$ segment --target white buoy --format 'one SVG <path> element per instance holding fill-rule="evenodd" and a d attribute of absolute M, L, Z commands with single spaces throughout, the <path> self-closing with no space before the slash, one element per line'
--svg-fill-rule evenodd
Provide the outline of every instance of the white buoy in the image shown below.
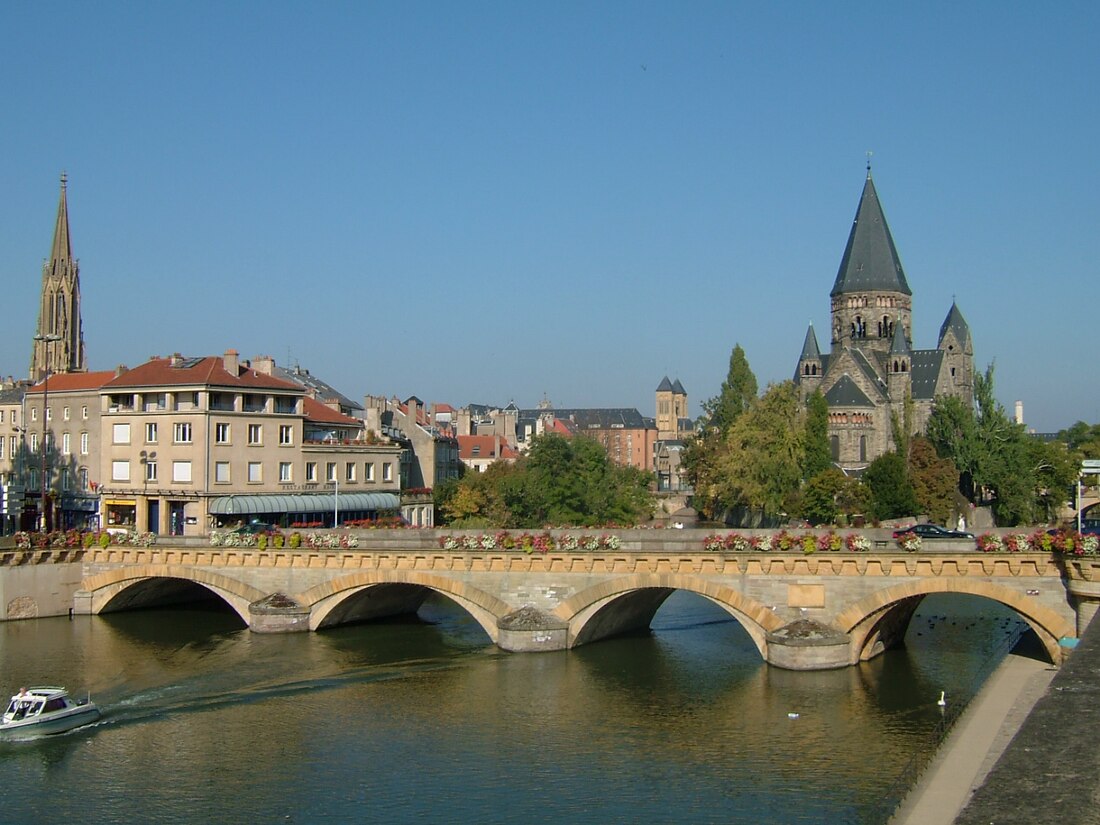
<path fill-rule="evenodd" d="M 941 690 L 941 694 L 937 702 L 940 707 L 944 707 L 946 705 L 945 696 L 945 692 Z"/>

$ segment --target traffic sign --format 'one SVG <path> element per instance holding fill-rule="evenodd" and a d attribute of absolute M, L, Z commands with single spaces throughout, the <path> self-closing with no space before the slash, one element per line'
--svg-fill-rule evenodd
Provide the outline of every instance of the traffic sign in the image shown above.
<path fill-rule="evenodd" d="M 1100 459 L 1086 459 L 1082 461 L 1082 468 L 1086 470 L 1100 470 Z"/>

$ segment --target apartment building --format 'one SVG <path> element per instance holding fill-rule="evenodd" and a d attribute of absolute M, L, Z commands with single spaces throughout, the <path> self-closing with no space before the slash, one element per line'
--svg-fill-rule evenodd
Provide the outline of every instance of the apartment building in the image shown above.
<path fill-rule="evenodd" d="M 102 488 L 101 517 L 104 527 L 144 530 L 175 535 L 200 534 L 212 527 L 256 520 L 287 526 L 294 523 L 332 524 L 398 513 L 402 447 L 382 437 L 366 438 L 361 423 L 308 397 L 302 385 L 260 372 L 229 349 L 223 356 L 155 358 L 106 382 L 100 393 Z"/>

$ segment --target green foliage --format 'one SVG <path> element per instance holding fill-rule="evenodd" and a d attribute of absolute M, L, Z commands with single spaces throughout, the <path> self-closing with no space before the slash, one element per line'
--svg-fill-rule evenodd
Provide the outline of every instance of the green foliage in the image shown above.
<path fill-rule="evenodd" d="M 1079 455 L 1080 459 L 1100 459 L 1100 424 L 1089 425 L 1082 421 L 1078 421 L 1069 428 L 1058 433 L 1058 439 L 1073 453 Z"/>
<path fill-rule="evenodd" d="M 832 467 L 831 452 L 828 435 L 828 406 L 824 396 L 818 388 L 807 399 L 805 446 L 805 457 L 803 469 L 803 479 L 810 479 Z"/>
<path fill-rule="evenodd" d="M 875 459 L 867 468 L 863 476 L 863 481 L 871 492 L 871 513 L 876 520 L 899 518 L 915 515 L 918 509 L 916 498 L 906 470 L 905 460 L 897 452 L 889 452 Z"/>
<path fill-rule="evenodd" d="M 1067 447 L 1038 441 L 1027 434 L 1023 426 L 1012 421 L 993 395 L 994 368 L 991 364 L 984 374 L 975 375 L 975 409 L 968 409 L 956 398 L 937 399 L 928 426 L 928 435 L 940 456 L 951 459 L 961 472 L 960 489 L 974 504 L 990 503 L 997 525 L 1008 526 L 1050 520 L 1068 497 L 1068 489 L 1076 475 L 1076 457 Z M 1076 426 L 1069 438 L 1086 440 L 1076 443 L 1090 443 L 1091 430 Z"/>
<path fill-rule="evenodd" d="M 801 516 L 814 525 L 835 523 L 839 512 L 838 498 L 846 480 L 844 474 L 836 468 L 829 468 L 818 473 L 808 480 L 802 492 Z"/>
<path fill-rule="evenodd" d="M 738 343 L 731 352 L 727 377 L 723 383 L 719 395 L 705 402 L 703 408 L 708 417 L 709 426 L 713 427 L 721 433 L 726 433 L 732 424 L 748 409 L 757 398 L 758 390 L 757 380 L 750 367 L 742 347 Z"/>
<path fill-rule="evenodd" d="M 652 515 L 651 476 L 632 467 L 619 466 L 611 462 L 602 446 L 591 439 L 581 437 L 568 439 L 555 433 L 534 438 L 526 456 L 514 464 L 494 463 L 482 474 L 470 473 L 459 482 L 444 507 L 444 518 L 454 526 L 520 528 L 536 528 L 548 525 L 595 526 L 606 524 L 634 524 L 648 519 Z"/>
<path fill-rule="evenodd" d="M 723 509 L 739 507 L 762 511 L 766 516 L 774 516 L 786 511 L 791 493 L 799 489 L 805 452 L 805 417 L 793 382 L 788 381 L 772 386 L 733 423 L 721 445 L 715 464 L 715 493 Z"/>

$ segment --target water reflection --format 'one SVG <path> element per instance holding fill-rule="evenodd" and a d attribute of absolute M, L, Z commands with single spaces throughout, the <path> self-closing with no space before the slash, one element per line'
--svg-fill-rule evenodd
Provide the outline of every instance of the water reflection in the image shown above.
<path fill-rule="evenodd" d="M 677 592 L 656 614 L 651 632 L 603 641 L 568 652 L 513 656 L 495 649 L 477 623 L 445 598 L 430 599 L 418 618 L 340 627 L 314 634 L 260 635 L 245 630 L 233 612 L 175 608 L 0 625 L 0 653 L 9 679 L 87 687 L 105 711 L 100 724 L 46 741 L 0 744 L 11 782 L 4 815 L 12 821 L 173 822 L 453 821 L 690 822 L 881 822 L 880 797 L 938 720 L 935 697 L 965 690 L 1003 629 L 1004 613 L 986 603 L 926 601 L 917 612 L 906 647 L 854 668 L 801 674 L 767 667 L 741 625 L 702 597 Z"/>

